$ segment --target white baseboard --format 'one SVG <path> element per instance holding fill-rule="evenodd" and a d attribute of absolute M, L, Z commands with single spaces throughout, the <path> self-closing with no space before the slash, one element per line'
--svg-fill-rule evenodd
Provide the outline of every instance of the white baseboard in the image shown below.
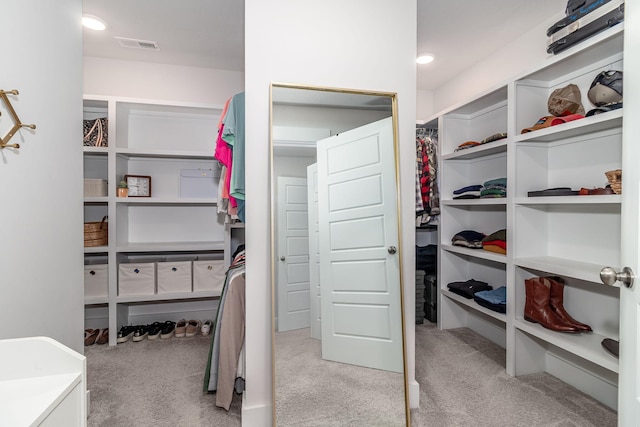
<path fill-rule="evenodd" d="M 272 427 L 272 409 L 271 404 L 256 406 L 250 406 L 246 405 L 245 396 L 243 393 L 241 420 L 242 419 L 242 427 Z"/>
<path fill-rule="evenodd" d="M 420 397 L 420 386 L 418 382 L 412 379 L 409 383 L 409 399 L 410 409 L 415 409 L 419 408 L 420 402 L 419 403 Z"/>

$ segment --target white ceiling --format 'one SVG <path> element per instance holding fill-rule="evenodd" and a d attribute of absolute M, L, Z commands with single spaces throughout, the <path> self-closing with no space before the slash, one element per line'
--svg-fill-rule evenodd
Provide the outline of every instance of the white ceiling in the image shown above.
<path fill-rule="evenodd" d="M 108 24 L 107 30 L 103 32 L 84 30 L 84 52 L 86 56 L 164 63 L 238 71 L 244 71 L 244 1 L 235 0 L 84 0 L 84 13 L 99 16 Z M 567 0 L 418 0 L 418 28 L 417 53 L 430 52 L 437 57 L 432 64 L 418 66 L 417 89 L 433 90 L 468 67 L 494 52 L 527 30 L 564 10 Z M 153 51 L 121 47 L 114 37 L 122 37 L 157 42 L 161 50 Z"/>

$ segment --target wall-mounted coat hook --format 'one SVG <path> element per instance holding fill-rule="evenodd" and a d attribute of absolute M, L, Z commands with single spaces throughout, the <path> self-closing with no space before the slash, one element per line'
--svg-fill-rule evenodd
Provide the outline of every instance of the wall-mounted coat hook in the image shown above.
<path fill-rule="evenodd" d="M 7 95 L 19 95 L 19 91 L 14 89 L 9 91 L 0 90 L 0 99 L 4 102 L 5 106 L 11 117 L 14 123 L 13 127 L 9 131 L 5 137 L 0 139 L 0 149 L 5 148 L 13 148 L 20 149 L 20 144 L 15 143 L 13 144 L 8 144 L 9 141 L 13 136 L 20 128 L 25 127 L 36 130 L 36 124 L 23 124 L 20 120 L 11 103 Z"/>

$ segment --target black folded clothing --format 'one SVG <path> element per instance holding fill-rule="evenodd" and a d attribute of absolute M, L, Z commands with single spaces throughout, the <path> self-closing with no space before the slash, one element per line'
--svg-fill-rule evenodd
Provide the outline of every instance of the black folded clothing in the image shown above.
<path fill-rule="evenodd" d="M 481 291 L 488 290 L 492 290 L 493 287 L 484 282 L 471 279 L 465 282 L 450 282 L 447 286 L 451 292 L 455 293 L 464 297 L 468 299 L 472 299 L 475 293 Z"/>
<path fill-rule="evenodd" d="M 543 190 L 529 191 L 528 194 L 529 197 L 535 197 L 556 196 L 566 196 L 577 195 L 579 191 L 573 190 L 569 187 L 559 187 L 557 188 L 552 188 Z"/>

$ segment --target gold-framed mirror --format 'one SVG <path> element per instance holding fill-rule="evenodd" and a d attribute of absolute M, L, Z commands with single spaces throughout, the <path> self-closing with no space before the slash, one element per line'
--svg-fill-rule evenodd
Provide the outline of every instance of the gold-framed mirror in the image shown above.
<path fill-rule="evenodd" d="M 410 426 L 403 297 L 398 158 L 397 102 L 395 93 L 289 84 L 271 83 L 270 99 L 271 246 L 272 252 L 272 348 L 273 426 L 362 425 Z"/>

